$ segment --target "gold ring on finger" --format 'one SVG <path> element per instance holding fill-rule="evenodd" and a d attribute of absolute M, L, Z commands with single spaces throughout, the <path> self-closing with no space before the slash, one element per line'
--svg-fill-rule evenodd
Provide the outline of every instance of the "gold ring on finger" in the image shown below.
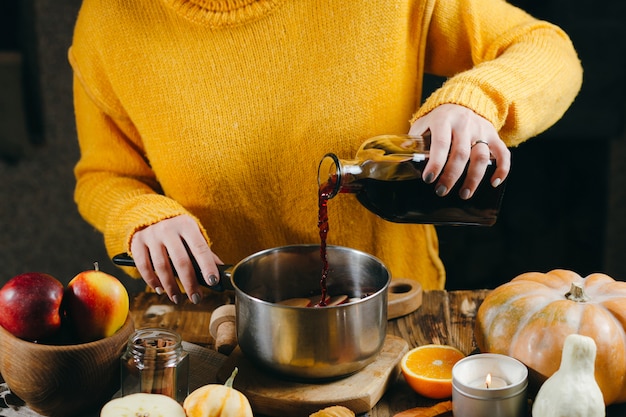
<path fill-rule="evenodd" d="M 471 144 L 471 148 L 478 144 L 484 144 L 488 146 L 486 147 L 489 147 L 489 143 L 487 141 L 483 140 L 477 140 Z"/>

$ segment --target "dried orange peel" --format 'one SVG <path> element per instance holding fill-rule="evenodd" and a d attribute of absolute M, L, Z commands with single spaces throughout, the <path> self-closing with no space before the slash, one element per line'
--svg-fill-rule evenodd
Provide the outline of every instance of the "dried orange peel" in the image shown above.
<path fill-rule="evenodd" d="M 394 415 L 393 417 L 437 417 L 451 415 L 452 409 L 452 401 L 446 401 L 435 404 L 433 407 L 418 407 L 403 411 Z"/>

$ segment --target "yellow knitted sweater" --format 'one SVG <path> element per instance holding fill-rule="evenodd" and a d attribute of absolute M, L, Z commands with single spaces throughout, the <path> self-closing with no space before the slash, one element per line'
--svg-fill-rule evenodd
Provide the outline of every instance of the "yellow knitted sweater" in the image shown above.
<path fill-rule="evenodd" d="M 84 218 L 103 233 L 109 254 L 128 251 L 133 232 L 166 218 L 187 212 L 198 220 L 215 253 L 230 264 L 260 250 L 289 244 L 318 243 L 317 216 L 317 166 L 324 153 L 332 152 L 349 159 L 365 139 L 379 134 L 408 132 L 410 120 L 443 103 L 457 103 L 470 108 L 492 122 L 510 147 L 545 130 L 560 118 L 579 91 L 582 75 L 578 58 L 567 36 L 557 27 L 537 20 L 501 0 L 324 0 L 85 0 L 79 14 L 69 58 L 75 74 L 75 109 L 81 157 L 75 169 L 77 180 L 75 199 Z M 360 206 L 351 195 L 340 195 L 329 202 L 330 231 L 328 243 L 356 248 L 380 257 L 395 277 L 409 277 L 419 280 L 425 289 L 444 288 L 445 271 L 438 254 L 438 242 L 433 226 L 397 224 L 383 221 Z M 424 71 L 450 77 L 445 85 L 422 103 L 422 78 Z"/>

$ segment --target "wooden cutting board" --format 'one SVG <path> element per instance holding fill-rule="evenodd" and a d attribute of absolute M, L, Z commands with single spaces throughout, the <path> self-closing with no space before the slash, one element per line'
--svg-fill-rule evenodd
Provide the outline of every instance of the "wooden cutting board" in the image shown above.
<path fill-rule="evenodd" d="M 239 369 L 233 386 L 247 396 L 255 413 L 279 417 L 306 417 L 318 410 L 333 405 L 343 405 L 357 414 L 368 412 L 380 399 L 389 385 L 396 379 L 400 372 L 399 362 L 408 349 L 408 343 L 400 337 L 388 335 L 381 351 L 374 361 L 358 372 L 343 379 L 320 383 L 312 383 L 298 382 L 282 379 L 257 367 L 248 360 L 238 348 L 234 350 L 218 371 L 217 380 L 223 383 L 230 376 L 235 366 Z"/>

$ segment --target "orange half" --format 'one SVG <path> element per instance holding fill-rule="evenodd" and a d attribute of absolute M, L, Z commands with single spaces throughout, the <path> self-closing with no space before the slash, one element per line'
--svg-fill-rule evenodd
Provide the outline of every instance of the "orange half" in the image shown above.
<path fill-rule="evenodd" d="M 406 381 L 413 390 L 424 397 L 435 399 L 442 399 L 451 397 L 452 393 L 452 369 L 455 363 L 466 356 L 460 350 L 448 345 L 429 344 L 414 348 L 408 351 L 403 357 L 401 361 L 401 371 Z"/>

